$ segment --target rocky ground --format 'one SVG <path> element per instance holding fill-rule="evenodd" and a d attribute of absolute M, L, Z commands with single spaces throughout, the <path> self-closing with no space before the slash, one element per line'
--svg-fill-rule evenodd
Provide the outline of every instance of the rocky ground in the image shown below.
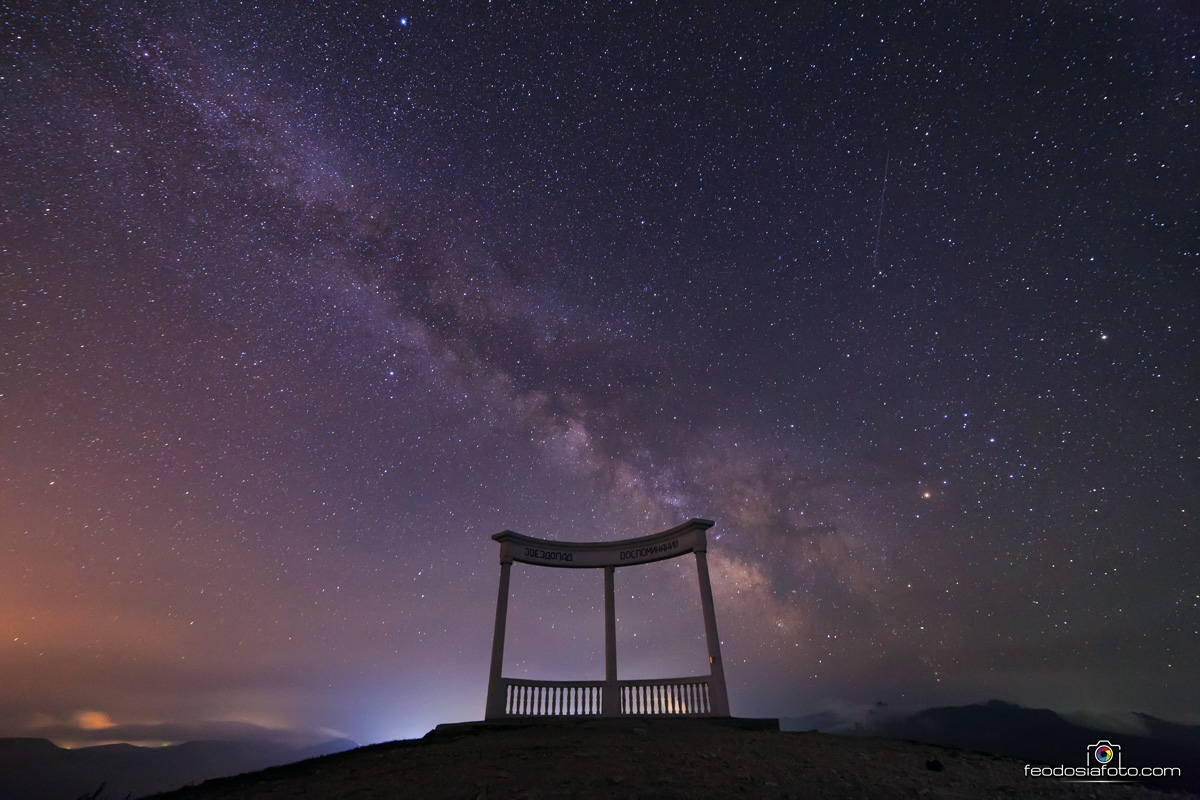
<path fill-rule="evenodd" d="M 500 729 L 494 726 L 453 727 L 422 739 L 381 744 L 241 776 L 210 781 L 157 797 L 161 800 L 215 800 L 219 798 L 366 800 L 373 798 L 465 798 L 475 800 L 534 798 L 939 798 L 1181 798 L 1134 784 L 1063 783 L 1060 779 L 1026 777 L 1024 762 L 886 739 L 742 729 L 695 722 L 638 722 L 621 726 L 567 725 Z"/>

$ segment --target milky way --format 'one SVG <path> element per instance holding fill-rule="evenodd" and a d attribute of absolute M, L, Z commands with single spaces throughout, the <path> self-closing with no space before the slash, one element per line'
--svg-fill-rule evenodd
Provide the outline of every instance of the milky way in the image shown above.
<path fill-rule="evenodd" d="M 113 4 L 3 18 L 0 371 L 0 735 L 45 735 L 63 741 L 178 739 L 240 725 L 372 741 L 420 734 L 438 722 L 482 717 L 498 569 L 495 531 L 579 541 L 646 535 L 697 516 L 712 519 L 710 560 L 734 714 L 779 716 L 883 701 L 900 708 L 998 699 L 1070 710 L 1147 711 L 1180 719 L 1200 710 L 1200 573 L 1196 535 L 1200 190 L 1197 20 L 1190 11 L 1141 6 L 820 4 L 794 11 L 740 4 L 698 10 L 591 4 L 557 12 L 482 3 L 411 7 L 347 4 L 330 6 Z M 603 676 L 602 580 L 594 571 L 540 571 L 514 567 L 507 675 L 547 679 Z M 617 571 L 621 677 L 696 675 L 707 668 L 694 567 L 684 559 Z"/>

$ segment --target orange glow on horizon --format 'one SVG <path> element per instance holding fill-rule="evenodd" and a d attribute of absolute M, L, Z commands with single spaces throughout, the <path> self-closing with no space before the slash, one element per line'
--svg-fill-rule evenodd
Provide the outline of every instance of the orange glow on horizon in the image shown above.
<path fill-rule="evenodd" d="M 116 725 L 107 714 L 99 711 L 86 710 L 75 713 L 74 720 L 78 727 L 84 730 L 99 730 L 113 727 Z"/>

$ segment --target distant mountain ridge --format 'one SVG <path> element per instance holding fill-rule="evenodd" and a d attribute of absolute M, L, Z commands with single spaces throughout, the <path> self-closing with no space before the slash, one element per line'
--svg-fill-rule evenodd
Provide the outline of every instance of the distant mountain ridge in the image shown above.
<path fill-rule="evenodd" d="M 885 707 L 858 723 L 850 723 L 833 712 L 820 712 L 801 718 L 780 719 L 783 730 L 819 729 L 893 738 L 1020 759 L 1032 764 L 1082 766 L 1087 763 L 1087 747 L 1103 739 L 1119 746 L 1123 766 L 1178 767 L 1182 770 L 1181 780 L 1154 779 L 1149 785 L 1200 792 L 1200 725 L 1182 725 L 1143 714 L 1132 714 L 1145 733 L 1129 733 L 1113 727 L 1076 723 L 1049 709 L 1036 709 L 994 700 L 982 704 L 928 709 L 908 715 L 887 715 Z"/>
<path fill-rule="evenodd" d="M 137 797 L 170 790 L 212 778 L 249 772 L 355 748 L 357 743 L 344 739 L 337 739 L 309 747 L 299 748 L 267 742 L 245 741 L 194 741 L 166 747 L 139 747 L 127 744 L 116 744 L 70 749 L 60 748 L 49 740 L 37 738 L 0 739 L 0 798 L 16 800 L 74 800 L 106 784 L 101 798 Z"/>

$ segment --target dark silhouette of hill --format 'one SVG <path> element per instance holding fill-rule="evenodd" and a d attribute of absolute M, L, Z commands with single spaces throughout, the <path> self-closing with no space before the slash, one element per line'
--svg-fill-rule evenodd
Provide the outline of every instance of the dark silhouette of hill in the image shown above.
<path fill-rule="evenodd" d="M 341 751 L 358 746 L 349 740 L 334 740 L 313 747 L 297 748 L 266 742 L 243 741 L 239 742 L 199 741 L 164 747 L 141 747 L 125 744 L 102 745 L 75 749 L 62 749 L 45 739 L 31 738 L 0 739 L 0 798 L 7 800 L 74 800 L 106 783 L 103 798 L 138 797 L 221 776 L 236 774 Z"/>
<path fill-rule="evenodd" d="M 107 782 L 103 798 L 111 800 L 195 784 L 163 796 L 163 800 L 215 800 L 222 798 L 466 797 L 470 798 L 565 797 L 903 797 L 938 796 L 962 798 L 1091 796 L 1104 797 L 1153 797 L 1155 788 L 1200 792 L 1200 726 L 1181 725 L 1141 714 L 1128 717 L 1139 734 L 1072 721 L 1052 711 L 992 701 L 984 704 L 930 709 L 913 714 L 889 716 L 882 704 L 857 725 L 831 711 L 783 722 L 783 727 L 857 729 L 857 736 L 738 729 L 694 720 L 631 720 L 561 724 L 446 726 L 422 739 L 361 747 L 343 739 L 304 749 L 259 742 L 192 742 L 162 749 L 111 745 L 64 751 L 45 739 L 0 739 L 0 800 L 74 800 Z M 1182 780 L 1147 779 L 1144 788 L 1125 784 L 1077 784 L 1025 777 L 1025 763 L 1084 766 L 1087 746 L 1102 738 L 1120 746 L 1124 766 L 1173 766 L 1183 769 Z"/>
<path fill-rule="evenodd" d="M 1123 766 L 1163 766 L 1178 767 L 1183 771 L 1180 779 L 1154 779 L 1151 785 L 1200 791 L 1200 726 L 1185 726 L 1141 714 L 1134 715 L 1146 733 L 1133 734 L 1114 729 L 1077 724 L 1048 709 L 1033 709 L 994 700 L 984 704 L 928 709 L 909 716 L 871 720 L 863 728 L 864 733 L 1016 758 L 1034 764 L 1081 766 L 1087 765 L 1087 747 L 1102 739 L 1120 745 Z"/>
<path fill-rule="evenodd" d="M 380 744 L 255 773 L 215 780 L 160 796 L 155 800 L 280 800 L 301 797 L 324 800 L 357 800 L 361 798 L 473 798 L 485 800 L 516 800 L 520 798 L 760 798 L 905 798 L 938 797 L 974 800 L 999 797 L 1030 798 L 1084 797 L 1105 798 L 1163 798 L 1161 793 L 1143 786 L 1123 784 L 1071 784 L 1055 779 L 1026 777 L 1023 761 L 882 738 L 735 728 L 702 720 L 631 720 L 547 723 L 516 726 L 483 723 L 435 731 L 423 739 Z"/>

